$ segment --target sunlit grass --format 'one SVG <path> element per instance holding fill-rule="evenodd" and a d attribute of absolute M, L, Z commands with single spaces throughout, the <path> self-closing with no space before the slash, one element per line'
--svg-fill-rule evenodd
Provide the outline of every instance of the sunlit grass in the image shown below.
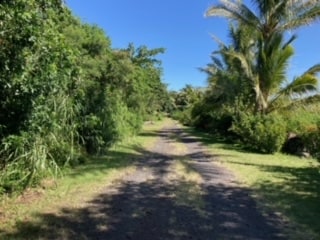
<path fill-rule="evenodd" d="M 192 134 L 196 134 L 210 150 L 211 153 L 218 156 L 214 161 L 219 163 L 231 170 L 241 182 L 245 186 L 249 187 L 254 190 L 255 196 L 262 209 L 268 209 L 278 213 L 291 222 L 294 234 L 293 239 L 320 239 L 320 170 L 320 166 L 319 162 L 313 159 L 308 159 L 291 156 L 278 153 L 274 155 L 258 154 L 245 151 L 235 144 L 227 144 L 218 141 L 212 136 L 196 133 L 195 131 L 189 130 Z"/>
<path fill-rule="evenodd" d="M 57 209 L 60 209 L 61 207 L 74 208 L 82 207 L 103 188 L 116 183 L 123 176 L 133 171 L 134 167 L 130 165 L 130 155 L 125 155 L 111 151 L 112 157 L 89 158 L 87 164 L 68 171 L 63 178 L 56 180 L 54 184 L 46 189 L 42 188 L 32 189 L 27 190 L 24 194 L 16 198 L 9 198 L 3 201 L 1 205 L 2 219 L 0 219 L 0 229 L 8 231 L 9 230 L 13 230 L 16 222 L 35 220 L 34 217 L 39 212 L 56 212 L 58 215 Z"/>

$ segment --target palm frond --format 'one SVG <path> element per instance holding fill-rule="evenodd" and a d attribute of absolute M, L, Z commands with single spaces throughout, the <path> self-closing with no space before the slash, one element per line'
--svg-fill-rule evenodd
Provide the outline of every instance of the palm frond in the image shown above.
<path fill-rule="evenodd" d="M 319 21 L 320 19 L 320 3 L 318 2 L 314 4 L 313 3 L 312 7 L 306 9 L 306 7 L 302 6 L 301 6 L 298 11 L 296 7 L 295 10 L 297 10 L 291 19 L 281 26 L 281 30 L 286 30 L 295 29 L 305 25 L 311 24 L 312 22 Z"/>
<path fill-rule="evenodd" d="M 310 67 L 307 71 L 303 73 L 303 75 L 307 74 L 316 75 L 318 73 L 320 73 L 320 64 L 315 64 L 314 66 Z"/>
<path fill-rule="evenodd" d="M 239 2 L 233 2 L 229 0 L 220 0 L 221 4 L 216 5 L 211 7 L 206 11 L 205 16 L 207 17 L 218 16 L 227 18 L 239 21 L 254 27 L 260 26 L 260 22 L 258 17 L 246 6 L 243 3 Z"/>
<path fill-rule="evenodd" d="M 270 59 L 270 64 L 272 64 L 272 76 L 270 76 L 273 83 L 269 86 L 273 89 L 276 88 L 282 83 L 283 83 L 286 78 L 286 75 L 289 63 L 290 58 L 294 55 L 294 49 L 290 45 L 283 49 L 282 49 L 275 53 L 273 59 Z"/>
<path fill-rule="evenodd" d="M 214 56 L 211 57 L 211 58 L 214 64 L 217 68 L 221 70 L 224 69 L 224 65 L 220 59 Z"/>
<path fill-rule="evenodd" d="M 292 99 L 289 101 L 290 98 L 300 96 L 298 101 L 302 101 L 300 97 L 304 95 L 313 93 L 317 91 L 318 90 L 318 86 L 319 80 L 316 75 L 316 73 L 320 72 L 320 64 L 317 64 L 308 69 L 307 71 L 300 76 L 293 79 L 293 81 L 282 88 L 271 100 L 269 104 L 269 113 L 280 106 L 284 107 L 283 101 L 285 101 L 288 106 L 288 101 L 292 102 Z M 297 100 L 293 101 L 297 103 Z"/>
<path fill-rule="evenodd" d="M 222 48 L 226 47 L 225 43 L 216 36 L 212 34 L 211 33 L 211 38 L 217 43 L 220 48 Z"/>
<path fill-rule="evenodd" d="M 224 54 L 231 56 L 231 57 L 236 59 L 240 62 L 242 70 L 244 71 L 245 76 L 249 79 L 253 79 L 253 74 L 252 70 L 251 65 L 246 57 L 241 53 L 234 51 L 225 51 Z"/>
<path fill-rule="evenodd" d="M 280 92 L 283 94 L 287 95 L 291 95 L 295 94 L 302 95 L 308 93 L 313 92 L 317 90 L 318 80 L 314 75 L 306 74 L 303 75 L 299 77 L 297 77 L 289 84 L 283 88 Z"/>
<path fill-rule="evenodd" d="M 280 1 L 277 3 L 275 3 L 274 7 L 270 9 L 269 10 L 269 15 L 270 19 L 275 19 L 279 20 L 278 22 L 280 23 L 280 20 L 285 16 L 287 7 L 287 2 L 289 1 Z"/>
<path fill-rule="evenodd" d="M 207 64 L 207 66 L 205 67 L 199 67 L 198 70 L 202 72 L 207 74 L 209 77 L 215 75 L 218 70 L 214 64 Z"/>
<path fill-rule="evenodd" d="M 290 39 L 283 45 L 282 49 L 284 49 L 290 45 L 297 37 L 297 35 L 293 34 L 295 35 L 292 35 Z"/>

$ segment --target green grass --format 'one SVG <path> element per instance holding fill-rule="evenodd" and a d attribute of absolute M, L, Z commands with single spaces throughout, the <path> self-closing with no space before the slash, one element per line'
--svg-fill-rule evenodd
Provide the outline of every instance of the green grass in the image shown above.
<path fill-rule="evenodd" d="M 279 213 L 291 223 L 294 228 L 297 228 L 302 235 L 296 235 L 293 239 L 320 239 L 320 166 L 319 162 L 313 159 L 305 159 L 278 153 L 274 155 L 252 153 L 244 151 L 239 145 L 233 144 L 226 144 L 206 134 L 198 133 L 189 128 L 190 133 L 198 136 L 205 145 L 207 145 L 212 154 L 217 155 L 219 163 L 231 170 L 245 186 L 252 188 L 261 207 L 266 209 L 270 209 Z"/>
<path fill-rule="evenodd" d="M 101 190 L 109 185 L 117 184 L 122 177 L 135 169 L 133 163 L 146 151 L 154 144 L 157 138 L 156 130 L 160 129 L 168 123 L 166 119 L 164 120 L 155 122 L 151 124 L 145 124 L 141 134 L 116 145 L 111 148 L 105 156 L 97 157 L 88 157 L 86 163 L 75 168 L 64 170 L 64 176 L 60 179 L 45 179 L 39 188 L 28 189 L 23 195 L 12 197 L 3 197 L 0 202 L 0 239 L 2 239 L 1 234 L 16 233 L 18 227 L 25 222 L 40 224 L 37 216 L 41 213 L 59 214 L 59 211 L 64 208 L 75 209 L 85 207 L 88 201 L 96 196 Z M 25 238 L 28 231 L 21 234 L 21 239 Z"/>

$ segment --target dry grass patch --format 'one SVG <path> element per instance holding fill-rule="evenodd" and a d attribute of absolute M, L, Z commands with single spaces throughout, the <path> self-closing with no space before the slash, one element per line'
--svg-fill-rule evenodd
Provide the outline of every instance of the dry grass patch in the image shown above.
<path fill-rule="evenodd" d="M 176 158 L 175 162 L 171 165 L 171 171 L 168 177 L 169 182 L 170 182 L 176 186 L 174 197 L 178 205 L 185 205 L 193 208 L 197 210 L 201 214 L 204 206 L 204 202 L 203 198 L 204 192 L 201 186 L 203 182 L 203 179 L 199 173 L 193 169 L 189 162 L 189 159 L 185 156 L 188 152 L 186 145 L 178 141 L 170 143 L 173 147 Z M 172 139 L 179 139 L 179 136 L 172 136 Z"/>
<path fill-rule="evenodd" d="M 201 187 L 203 180 L 199 173 L 192 169 L 188 163 L 188 160 L 184 159 L 179 159 L 174 163 L 173 168 L 173 174 L 169 177 L 170 181 L 176 185 L 176 190 L 174 196 L 178 205 L 185 205 L 193 208 L 200 212 L 203 209 L 204 205 L 203 197 L 204 193 L 203 189 Z"/>

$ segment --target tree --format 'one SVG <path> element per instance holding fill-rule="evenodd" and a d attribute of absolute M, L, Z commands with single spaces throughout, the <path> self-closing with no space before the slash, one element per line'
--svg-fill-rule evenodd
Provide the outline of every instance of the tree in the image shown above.
<path fill-rule="evenodd" d="M 37 181 L 43 176 L 49 173 L 53 175 L 57 174 L 59 166 L 66 165 L 75 159 L 75 153 L 77 134 L 75 121 L 77 113 L 77 106 L 74 102 L 73 96 L 78 80 L 78 68 L 75 62 L 75 55 L 71 47 L 65 42 L 62 34 L 59 29 L 62 19 L 69 14 L 60 0 L 46 0 L 34 1 L 16 0 L 12 1 L 2 1 L 0 5 L 0 22 L 1 26 L 0 35 L 0 137 L 1 144 L 0 155 L 0 191 L 8 191 L 24 187 Z"/>
<path fill-rule="evenodd" d="M 200 101 L 203 96 L 203 90 L 200 88 L 192 87 L 191 85 L 187 84 L 186 86 L 182 88 L 179 92 L 171 92 L 171 94 L 174 99 L 174 105 L 177 109 L 178 110 L 183 111 L 189 108 L 193 108 L 192 107 L 196 102 Z"/>
<path fill-rule="evenodd" d="M 80 118 L 83 120 L 79 123 L 79 129 L 83 143 L 87 151 L 92 154 L 101 153 L 107 147 L 114 142 L 138 132 L 140 129 L 144 120 L 158 112 L 162 111 L 163 100 L 167 89 L 161 81 L 161 73 L 162 75 L 161 62 L 155 57 L 165 50 L 161 48 L 153 49 L 148 49 L 146 46 L 136 47 L 131 43 L 126 49 L 111 49 L 111 40 L 100 27 L 87 24 L 82 24 L 78 19 L 70 19 L 63 31 L 67 41 L 71 45 L 78 51 L 78 65 L 81 69 L 81 85 L 78 92 L 78 100 L 81 104 Z"/>
<path fill-rule="evenodd" d="M 275 102 L 280 100 L 283 95 L 287 94 L 304 93 L 310 90 L 316 90 L 317 87 L 316 74 L 320 69 L 320 65 L 315 65 L 299 77 L 295 78 L 291 83 L 284 87 L 286 69 L 290 58 L 293 54 L 293 49 L 290 44 L 294 41 L 295 36 L 285 40 L 284 35 L 288 30 L 292 30 L 308 24 L 320 19 L 320 2 L 312 0 L 307 1 L 287 0 L 283 1 L 265 0 L 254 0 L 255 12 L 241 1 L 221 0 L 220 4 L 211 7 L 206 11 L 206 16 L 220 16 L 225 17 L 238 26 L 243 25 L 250 29 L 253 33 L 252 43 L 256 43 L 249 49 L 253 54 L 248 55 L 235 49 L 225 54 L 227 54 L 238 60 L 242 69 L 250 83 L 255 95 L 255 101 L 256 111 L 266 113 L 272 103 L 275 107 Z"/>
<path fill-rule="evenodd" d="M 248 64 L 253 64 L 255 46 L 252 42 L 253 38 L 253 31 L 241 24 L 236 27 L 230 24 L 229 31 L 231 45 L 227 45 L 217 38 L 213 37 L 219 46 L 219 50 L 213 52 L 211 56 L 212 62 L 208 64 L 205 68 L 200 68 L 201 71 L 205 72 L 208 76 L 208 83 L 209 85 L 206 94 L 206 99 L 217 108 L 220 108 L 226 104 L 234 104 L 235 99 L 243 96 L 247 99 L 252 100 L 253 95 L 254 95 L 250 78 L 248 78 L 248 74 L 244 73 L 241 62 L 239 60 L 235 55 L 240 56 L 247 60 Z"/>
<path fill-rule="evenodd" d="M 156 57 L 163 49 L 149 49 L 145 46 L 135 48 L 132 44 L 126 49 L 111 49 L 111 40 L 102 29 L 95 25 L 84 24 L 67 9 L 62 0 L 5 0 L 0 2 L 0 165 L 0 193 L 18 190 L 37 183 L 45 176 L 57 176 L 62 167 L 73 166 L 83 162 L 82 154 L 99 154 L 116 141 L 122 140 L 138 132 L 146 118 L 164 110 L 168 95 L 165 84 L 161 82 L 161 63 Z"/>

